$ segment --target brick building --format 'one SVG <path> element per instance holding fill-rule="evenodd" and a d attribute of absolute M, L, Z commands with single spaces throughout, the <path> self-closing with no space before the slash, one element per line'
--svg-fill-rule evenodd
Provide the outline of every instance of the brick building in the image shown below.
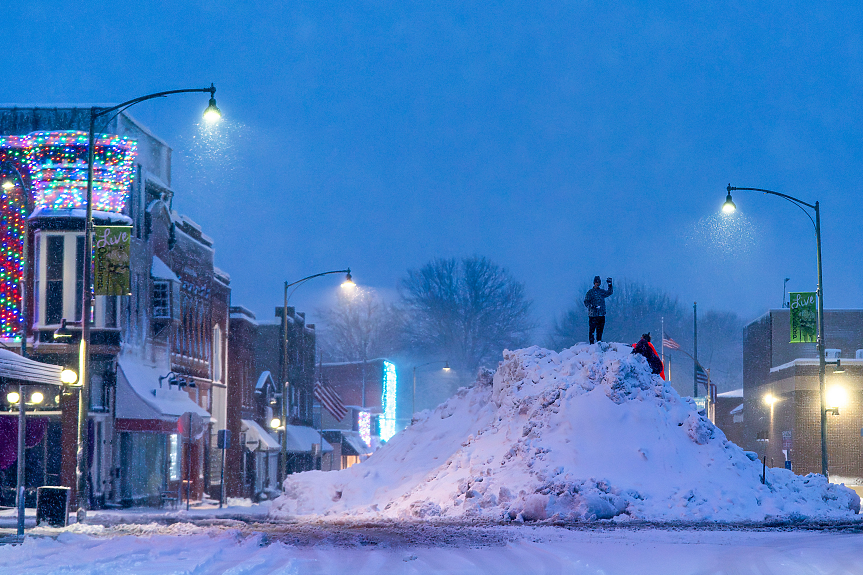
<path fill-rule="evenodd" d="M 97 128 L 105 133 L 97 137 L 94 188 L 94 220 L 97 225 L 131 225 L 131 296 L 96 296 L 92 316 L 90 389 L 86 447 L 90 464 L 91 503 L 160 504 L 165 492 L 177 491 L 183 478 L 190 477 L 193 495 L 199 498 L 211 483 L 211 436 L 225 423 L 226 385 L 225 353 L 228 327 L 229 277 L 214 267 L 213 243 L 193 221 L 172 211 L 171 148 L 124 112 Z M 87 132 L 90 107 L 0 107 L 0 176 L 15 186 L 4 193 L 0 208 L 15 224 L 4 228 L 4 277 L 18 277 L 17 260 L 26 256 L 27 352 L 36 360 L 72 367 L 77 366 L 81 316 L 84 212 L 82 191 L 86 186 Z M 73 393 L 51 397 L 34 417 L 47 420 L 46 438 L 40 456 L 28 458 L 28 485 L 75 485 L 77 396 Z M 11 313 L 22 297 L 17 288 L 0 308 L 0 336 L 8 347 L 15 347 L 19 318 Z M 186 443 L 181 435 L 183 415 L 194 414 L 193 441 Z M 52 337 L 65 319 L 73 334 L 65 341 Z M 191 451 L 192 469 L 184 469 L 187 454 Z M 30 473 L 31 464 L 44 473 Z"/>
<path fill-rule="evenodd" d="M 348 415 L 341 421 L 336 420 L 327 410 L 321 410 L 320 423 L 324 438 L 333 446 L 332 469 L 343 469 L 365 458 L 384 441 L 388 440 L 396 433 L 397 376 L 396 366 L 386 359 L 379 358 L 358 362 L 323 363 L 319 368 L 321 380 L 335 391 L 349 410 Z"/>
<path fill-rule="evenodd" d="M 789 309 L 771 310 L 744 328 L 743 447 L 768 457 L 768 463 L 781 468 L 788 461 L 794 472 L 800 474 L 821 472 L 819 361 L 814 343 L 790 343 Z M 863 477 L 863 441 L 860 430 L 863 426 L 863 310 L 825 310 L 824 319 L 828 361 L 840 360 L 844 371 L 838 372 L 833 364 L 827 366 L 826 380 L 828 407 L 838 408 L 827 417 L 829 469 L 831 480 L 860 484 Z"/>
<path fill-rule="evenodd" d="M 314 324 L 305 324 L 305 314 L 288 306 L 287 323 L 281 307 L 275 308 L 276 322 L 259 322 L 253 313 L 237 305 L 231 312 L 229 355 L 230 373 L 228 427 L 237 438 L 226 454 L 226 484 L 229 495 L 256 499 L 273 496 L 283 475 L 317 468 L 320 433 L 313 428 L 316 335 Z M 324 441 L 323 452 L 331 452 L 332 448 Z M 287 355 L 284 351 L 285 333 L 287 333 Z M 271 424 L 274 418 L 279 423 L 274 430 Z"/>

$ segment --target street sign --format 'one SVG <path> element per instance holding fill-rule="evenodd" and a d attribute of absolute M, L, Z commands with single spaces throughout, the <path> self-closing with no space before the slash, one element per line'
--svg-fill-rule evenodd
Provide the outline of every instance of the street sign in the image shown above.
<path fill-rule="evenodd" d="M 222 429 L 217 431 L 217 447 L 220 449 L 227 449 L 230 447 L 231 439 L 231 431 L 226 429 Z"/>

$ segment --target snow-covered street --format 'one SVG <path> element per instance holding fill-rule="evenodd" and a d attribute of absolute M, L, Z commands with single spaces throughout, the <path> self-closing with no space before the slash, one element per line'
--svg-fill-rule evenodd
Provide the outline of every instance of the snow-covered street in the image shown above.
<path fill-rule="evenodd" d="M 61 532 L 28 538 L 22 546 L 0 546 L 0 572 L 32 573 L 241 574 L 439 573 L 492 574 L 517 573 L 616 574 L 838 574 L 863 572 L 859 529 L 827 530 L 720 530 L 593 527 L 579 530 L 548 526 L 420 526 L 408 523 L 376 524 L 235 525 L 196 526 L 187 522 L 171 525 L 73 526 Z"/>

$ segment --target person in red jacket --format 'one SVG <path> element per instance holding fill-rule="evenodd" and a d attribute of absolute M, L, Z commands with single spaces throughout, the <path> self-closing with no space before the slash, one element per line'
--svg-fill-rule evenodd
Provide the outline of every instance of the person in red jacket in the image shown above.
<path fill-rule="evenodd" d="M 651 342 L 650 332 L 643 334 L 640 341 L 633 345 L 634 350 L 630 353 L 637 353 L 643 355 L 646 359 L 654 374 L 658 374 L 664 381 L 664 366 L 662 361 Z"/>

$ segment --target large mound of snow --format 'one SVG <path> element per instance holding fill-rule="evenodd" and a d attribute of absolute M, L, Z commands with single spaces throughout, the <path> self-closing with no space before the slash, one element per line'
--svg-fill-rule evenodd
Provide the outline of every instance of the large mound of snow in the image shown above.
<path fill-rule="evenodd" d="M 761 521 L 769 518 L 850 517 L 859 511 L 860 499 L 853 491 L 841 485 L 829 484 L 822 475 L 796 476 L 789 470 L 768 468 L 766 484 L 761 484 L 761 461 L 726 439 L 722 431 L 696 412 L 694 404 L 652 373 L 645 360 L 623 344 L 601 344 L 579 345 L 559 353 L 535 347 L 506 353 L 493 378 L 480 378 L 472 389 L 463 389 L 435 410 L 423 412 L 414 423 L 363 463 L 338 472 L 313 471 L 289 476 L 284 482 L 285 494 L 273 502 L 271 514 L 275 519 L 315 514 L 335 517 L 464 519 L 472 517 L 521 521 L 554 518 L 566 520 L 631 519 L 666 521 Z"/>

